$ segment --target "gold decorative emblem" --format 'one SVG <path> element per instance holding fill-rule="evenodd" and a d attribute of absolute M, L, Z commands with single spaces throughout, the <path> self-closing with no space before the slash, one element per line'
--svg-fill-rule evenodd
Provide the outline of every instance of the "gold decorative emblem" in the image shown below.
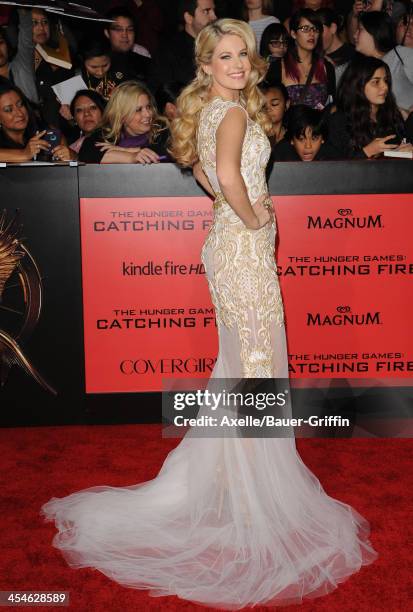
<path fill-rule="evenodd" d="M 37 266 L 29 251 L 20 240 L 19 236 L 21 229 L 17 213 L 8 223 L 6 212 L 4 209 L 0 215 L 0 383 L 3 387 L 7 380 L 9 372 L 13 365 L 18 365 L 44 388 L 56 396 L 56 391 L 46 382 L 24 353 L 21 346 L 32 333 L 38 322 L 41 314 L 43 290 L 41 275 Z"/>

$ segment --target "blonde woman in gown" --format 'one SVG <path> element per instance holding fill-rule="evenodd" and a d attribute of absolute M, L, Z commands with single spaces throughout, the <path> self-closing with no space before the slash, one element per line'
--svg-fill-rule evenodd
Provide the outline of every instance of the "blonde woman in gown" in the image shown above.
<path fill-rule="evenodd" d="M 257 605 L 274 606 L 290 604 L 329 593 L 352 574 L 378 557 L 369 540 L 369 523 L 354 508 L 327 495 L 317 478 L 303 463 L 296 450 L 294 438 L 194 437 L 190 430 L 176 448 L 170 452 L 155 479 L 127 487 L 96 486 L 61 498 L 53 498 L 40 509 L 46 520 L 55 521 L 58 532 L 52 541 L 73 568 L 92 567 L 126 587 L 149 590 L 152 596 L 172 595 L 211 607 L 234 610 Z M 270 152 L 257 84 L 263 77 L 266 67 L 256 54 L 254 34 L 246 23 L 224 18 L 204 28 L 196 39 L 197 76 L 182 94 L 179 100 L 181 117 L 173 129 L 175 155 L 182 165 L 193 165 L 196 177 L 214 196 L 214 222 L 204 244 L 202 253 L 219 330 L 219 354 L 212 378 L 288 378 L 286 343 L 282 304 L 274 258 L 275 222 L 265 182 L 265 169 Z"/>

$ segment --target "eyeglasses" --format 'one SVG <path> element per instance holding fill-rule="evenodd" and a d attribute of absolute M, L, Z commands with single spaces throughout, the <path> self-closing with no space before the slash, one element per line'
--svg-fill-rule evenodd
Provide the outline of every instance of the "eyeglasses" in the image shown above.
<path fill-rule="evenodd" d="M 319 28 L 315 26 L 303 25 L 296 28 L 299 30 L 303 32 L 303 33 L 307 33 L 311 32 L 314 33 L 319 32 Z"/>
<path fill-rule="evenodd" d="M 271 40 L 270 39 L 269 44 L 277 48 L 281 47 L 288 46 L 288 44 L 287 40 Z"/>
<path fill-rule="evenodd" d="M 110 31 L 111 30 L 118 33 L 124 33 L 122 32 L 129 33 L 134 33 L 135 30 L 133 26 L 124 27 L 118 26 L 117 26 L 110 27 Z"/>

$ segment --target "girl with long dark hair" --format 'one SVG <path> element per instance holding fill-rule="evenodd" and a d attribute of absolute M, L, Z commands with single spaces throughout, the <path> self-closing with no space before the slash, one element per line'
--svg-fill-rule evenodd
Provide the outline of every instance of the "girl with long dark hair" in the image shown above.
<path fill-rule="evenodd" d="M 337 151 L 339 157 L 362 158 L 376 157 L 387 150 L 397 148 L 405 136 L 405 129 L 403 119 L 396 105 L 392 90 L 392 81 L 389 68 L 386 63 L 377 58 L 358 55 L 347 67 L 341 79 L 337 97 L 337 112 L 329 115 L 329 135 L 330 143 Z"/>
<path fill-rule="evenodd" d="M 290 25 L 291 35 L 287 52 L 284 58 L 279 62 L 273 62 L 270 66 L 266 79 L 270 83 L 281 81 L 287 88 L 288 94 L 292 105 L 303 104 L 321 110 L 335 99 L 335 73 L 334 66 L 322 57 L 322 25 L 315 12 L 309 9 L 303 9 L 296 12 L 291 18 Z"/>
<path fill-rule="evenodd" d="M 399 108 L 406 112 L 413 106 L 413 49 L 402 45 L 397 45 L 393 25 L 389 16 L 382 12 L 372 11 L 360 14 L 358 29 L 355 36 L 356 50 L 364 55 L 381 59 L 389 66 L 392 78 L 394 97 Z"/>

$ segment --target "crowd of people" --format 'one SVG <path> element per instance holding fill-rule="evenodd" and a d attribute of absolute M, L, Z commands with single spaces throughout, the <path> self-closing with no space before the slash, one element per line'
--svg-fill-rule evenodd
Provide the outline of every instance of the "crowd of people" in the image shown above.
<path fill-rule="evenodd" d="M 238 2 L 206 0 L 182 0 L 174 12 L 162 10 L 162 3 L 145 0 L 104 1 L 106 20 L 100 24 L 59 19 L 39 8 L 30 9 L 2 7 L 0 16 L 0 161 L 23 162 L 35 159 L 60 161 L 77 160 L 87 163 L 133 163 L 148 164 L 174 161 L 169 148 L 169 128 L 177 113 L 176 101 L 183 88 L 195 77 L 194 42 L 201 29 L 220 17 L 236 17 L 249 23 L 256 37 L 257 49 L 268 65 L 266 76 L 260 84 L 263 108 L 272 126 L 268 135 L 272 146 L 271 162 L 375 158 L 392 149 L 411 151 L 413 141 L 413 3 L 408 0 L 356 0 L 353 4 L 344 0 L 296 0 L 286 3 L 279 0 L 246 0 Z M 76 76 L 81 77 L 82 88 L 74 91 L 71 100 L 60 100 L 53 87 Z M 66 49 L 66 62 L 56 62 L 53 50 L 59 52 Z"/>

